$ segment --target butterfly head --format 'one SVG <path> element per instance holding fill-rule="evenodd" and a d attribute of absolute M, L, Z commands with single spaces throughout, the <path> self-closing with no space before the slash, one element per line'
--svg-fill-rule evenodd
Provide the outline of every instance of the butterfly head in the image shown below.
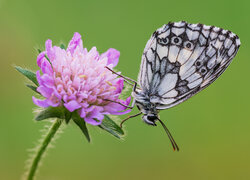
<path fill-rule="evenodd" d="M 156 123 L 155 123 L 158 119 L 157 115 L 153 114 L 145 114 L 145 116 L 144 114 L 142 118 L 143 120 L 143 121 L 149 125 L 156 126 Z"/>

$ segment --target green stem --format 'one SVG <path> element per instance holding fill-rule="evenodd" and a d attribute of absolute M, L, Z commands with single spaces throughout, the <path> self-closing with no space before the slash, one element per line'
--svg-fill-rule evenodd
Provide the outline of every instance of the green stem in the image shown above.
<path fill-rule="evenodd" d="M 32 161 L 32 163 L 28 171 L 28 173 L 27 180 L 33 180 L 35 174 L 40 161 L 46 149 L 54 136 L 59 128 L 62 122 L 60 119 L 56 119 L 55 121 L 50 128 L 44 139 L 39 147 L 39 148 L 36 153 Z"/>

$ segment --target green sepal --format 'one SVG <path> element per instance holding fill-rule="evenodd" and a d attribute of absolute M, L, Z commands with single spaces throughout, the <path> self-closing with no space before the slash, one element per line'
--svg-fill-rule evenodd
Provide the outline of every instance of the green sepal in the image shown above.
<path fill-rule="evenodd" d="M 44 56 L 50 63 L 51 63 L 50 59 L 48 57 L 46 53 Z"/>
<path fill-rule="evenodd" d="M 41 49 L 37 49 L 37 50 L 39 54 L 43 51 Z"/>
<path fill-rule="evenodd" d="M 81 118 L 79 114 L 75 111 L 72 113 L 72 118 L 73 120 L 76 124 L 81 130 L 82 132 L 85 136 L 88 141 L 89 142 L 90 142 L 90 138 L 87 127 L 86 128 L 86 124 L 83 118 Z"/>
<path fill-rule="evenodd" d="M 48 57 L 46 53 L 45 55 L 43 56 L 47 59 L 51 66 L 53 68 L 52 64 L 49 58 Z"/>
<path fill-rule="evenodd" d="M 120 135 L 119 135 L 115 132 L 107 127 L 101 124 L 102 125 L 99 125 L 100 128 L 106 131 L 114 136 L 119 139 L 120 139 Z"/>
<path fill-rule="evenodd" d="M 99 125 L 100 128 L 108 132 L 114 136 L 120 139 L 120 135 L 124 135 L 124 133 L 122 129 L 121 130 L 120 126 L 115 123 L 109 116 L 105 115 L 104 119 L 103 120 L 101 125 Z"/>
<path fill-rule="evenodd" d="M 50 118 L 56 118 L 65 119 L 65 113 L 66 109 L 62 106 L 58 107 L 49 107 L 45 109 L 36 115 L 35 120 L 39 121 Z"/>
<path fill-rule="evenodd" d="M 21 68 L 22 67 L 17 66 L 15 67 L 17 71 L 18 71 L 34 83 L 34 84 L 38 86 L 39 85 L 37 81 L 36 74 L 33 72 L 29 70 Z"/>
<path fill-rule="evenodd" d="M 39 94 L 41 94 L 37 91 L 37 87 L 29 84 L 26 84 L 26 86 L 35 92 Z"/>
<path fill-rule="evenodd" d="M 64 114 L 65 112 L 65 120 L 66 124 L 68 124 L 72 117 L 72 113 L 66 109 L 65 110 Z"/>
<path fill-rule="evenodd" d="M 60 48 L 66 50 L 66 46 L 62 43 L 60 46 Z"/>

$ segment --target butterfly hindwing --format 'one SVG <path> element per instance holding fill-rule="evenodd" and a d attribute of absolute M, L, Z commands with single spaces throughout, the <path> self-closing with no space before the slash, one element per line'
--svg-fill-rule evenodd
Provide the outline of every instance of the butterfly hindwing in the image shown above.
<path fill-rule="evenodd" d="M 163 109 L 172 107 L 182 102 L 200 91 L 209 85 L 223 73 L 228 66 L 240 47 L 240 40 L 235 34 L 227 30 L 212 26 L 208 26 L 200 24 L 189 24 L 183 21 L 182 22 L 172 23 L 163 26 L 153 33 L 145 48 L 143 53 L 140 72 L 138 78 L 138 82 L 141 87 L 148 95 L 151 102 L 157 104 L 157 109 Z"/>

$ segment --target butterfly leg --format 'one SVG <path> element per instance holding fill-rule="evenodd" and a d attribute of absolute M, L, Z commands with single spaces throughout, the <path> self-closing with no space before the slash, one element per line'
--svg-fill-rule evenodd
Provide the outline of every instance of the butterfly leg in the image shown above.
<path fill-rule="evenodd" d="M 133 91 L 136 91 L 137 86 L 137 82 L 134 80 L 119 74 L 108 67 L 106 65 L 105 68 L 106 68 L 113 73 L 123 78 L 125 81 L 126 82 L 131 85 L 133 86 Z M 106 99 L 104 99 L 104 100 L 116 103 L 121 105 L 127 108 L 132 109 L 133 109 L 133 108 L 135 105 L 135 99 L 133 99 L 132 104 L 133 105 L 129 106 L 123 104 L 119 102 L 114 101 Z M 134 83 L 132 83 L 128 82 L 130 81 Z"/>
<path fill-rule="evenodd" d="M 133 108 L 135 105 L 135 99 L 133 99 L 132 104 L 131 106 L 128 106 L 120 102 L 115 101 L 107 99 L 103 99 L 106 101 L 107 101 L 111 102 L 116 103 L 125 107 L 129 109 L 133 109 Z"/>
<path fill-rule="evenodd" d="M 129 116 L 123 120 L 121 121 L 120 126 L 122 128 L 123 123 L 129 119 L 137 116 L 142 114 L 142 112 L 139 113 L 134 115 Z"/>
<path fill-rule="evenodd" d="M 108 67 L 106 65 L 105 68 L 106 68 L 113 73 L 123 78 L 125 81 L 127 83 L 134 87 L 135 86 L 136 88 L 137 82 L 136 81 L 130 78 L 124 76 L 120 74 L 119 74 Z M 131 83 L 132 81 L 134 83 Z M 129 82 L 130 80 L 131 82 Z"/>
<path fill-rule="evenodd" d="M 135 105 L 135 99 L 133 99 L 132 104 L 131 106 L 128 106 L 122 103 L 115 101 L 107 99 L 103 99 L 106 101 L 107 101 L 119 104 L 129 109 L 133 109 Z M 133 91 L 136 91 L 137 86 L 137 82 L 135 82 L 135 84 L 133 86 Z"/>

